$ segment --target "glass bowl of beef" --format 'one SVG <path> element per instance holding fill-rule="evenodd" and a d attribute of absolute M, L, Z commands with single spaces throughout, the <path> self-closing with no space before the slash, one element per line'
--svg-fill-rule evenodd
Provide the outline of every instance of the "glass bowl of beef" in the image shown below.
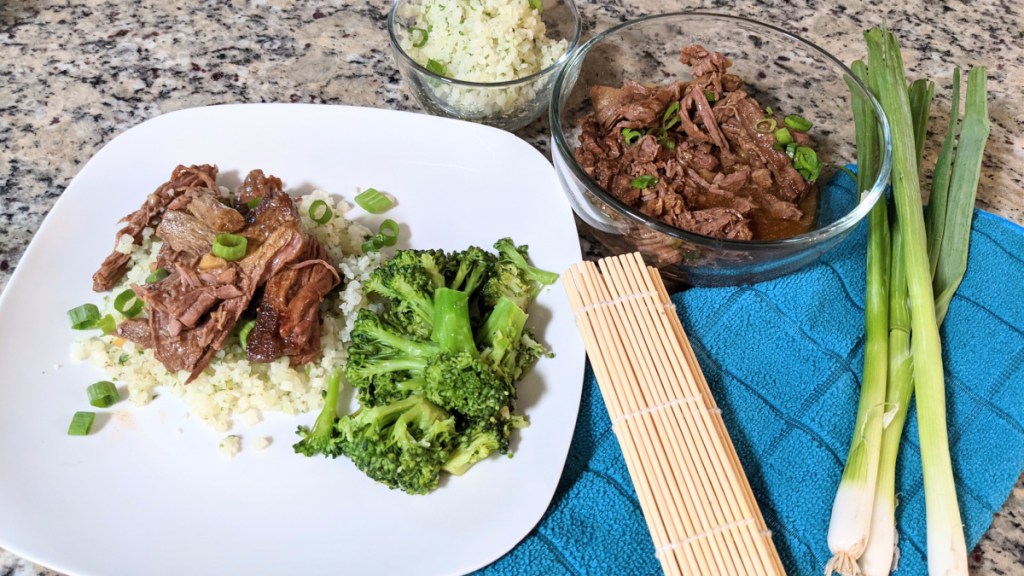
<path fill-rule="evenodd" d="M 582 27 L 579 11 L 572 0 L 482 0 L 472 2 L 443 0 L 395 0 L 388 15 L 387 24 L 391 49 L 400 73 L 418 102 L 431 114 L 478 122 L 508 130 L 517 130 L 541 117 L 549 106 L 555 75 L 579 43 Z"/>
<path fill-rule="evenodd" d="M 855 229 L 883 193 L 890 173 L 891 147 L 888 125 L 877 102 L 844 64 L 817 46 L 774 26 L 732 16 L 702 13 L 676 13 L 647 17 L 619 25 L 591 39 L 576 51 L 556 77 L 550 112 L 553 161 L 562 186 L 583 226 L 612 253 L 638 251 L 670 281 L 684 285 L 735 285 L 757 282 L 790 273 L 817 259 Z M 861 191 L 846 173 L 857 160 L 851 92 L 870 103 L 869 121 L 877 123 L 879 138 L 873 173 L 865 173 Z"/>

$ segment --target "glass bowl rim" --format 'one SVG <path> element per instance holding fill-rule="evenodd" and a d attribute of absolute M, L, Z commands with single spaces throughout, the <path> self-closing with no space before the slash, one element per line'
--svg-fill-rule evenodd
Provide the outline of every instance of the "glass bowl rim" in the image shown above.
<path fill-rule="evenodd" d="M 516 79 L 497 82 L 475 82 L 455 79 L 440 75 L 419 64 L 402 48 L 396 33 L 396 27 L 395 23 L 398 6 L 402 0 L 394 0 L 388 13 L 387 26 L 389 41 L 393 51 L 406 63 L 410 65 L 416 70 L 430 79 L 454 86 L 470 88 L 502 88 L 520 85 L 539 79 L 556 71 L 567 62 L 578 46 L 582 33 L 582 18 L 574 0 L 564 0 L 570 9 L 573 20 L 573 33 L 567 46 L 565 53 L 549 66 L 535 73 Z"/>
<path fill-rule="evenodd" d="M 784 248 L 815 245 L 850 229 L 864 218 L 885 191 L 891 174 L 892 148 L 890 126 L 880 104 L 871 92 L 846 65 L 828 52 L 802 37 L 775 26 L 742 17 L 710 12 L 685 11 L 651 15 L 623 22 L 593 37 L 576 50 L 556 76 L 549 109 L 549 123 L 555 151 L 561 156 L 563 163 L 586 188 L 618 212 L 646 226 L 671 237 L 699 245 L 745 251 Z M 559 120 L 562 107 L 560 101 L 568 71 L 580 64 L 590 51 L 605 39 L 633 26 L 654 21 L 698 21 L 707 19 L 741 23 L 746 26 L 763 29 L 784 37 L 823 57 L 834 64 L 867 95 L 880 123 L 883 138 L 882 157 L 878 175 L 866 193 L 857 192 L 861 195 L 855 208 L 830 224 L 792 237 L 773 240 L 741 240 L 723 239 L 692 233 L 651 218 L 637 210 L 628 206 L 599 186 L 579 165 L 570 150 Z"/>

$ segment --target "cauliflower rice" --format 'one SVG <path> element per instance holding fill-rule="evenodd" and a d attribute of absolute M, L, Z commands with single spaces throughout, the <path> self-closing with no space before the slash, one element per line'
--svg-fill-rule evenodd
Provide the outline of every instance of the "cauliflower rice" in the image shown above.
<path fill-rule="evenodd" d="M 426 68 L 431 60 L 445 67 L 442 76 L 469 82 L 489 83 L 516 80 L 539 72 L 549 67 L 566 53 L 567 39 L 556 40 L 547 36 L 547 30 L 539 12 L 530 6 L 530 0 L 424 0 L 406 5 L 401 15 L 411 26 L 400 40 L 401 48 L 415 61 Z M 446 85 L 433 86 L 434 94 L 466 114 L 507 114 L 528 103 L 536 94 L 546 80 L 540 79 L 527 85 L 498 89 L 480 89 Z M 424 43 L 422 29 L 427 31 Z"/>
<path fill-rule="evenodd" d="M 151 352 L 114 335 L 96 335 L 83 338 L 72 344 L 72 360 L 86 362 L 102 370 L 108 378 L 126 385 L 129 399 L 139 407 L 153 401 L 160 387 L 185 400 L 189 412 L 220 433 L 231 430 L 237 420 L 248 427 L 260 422 L 265 410 L 299 415 L 322 407 L 322 395 L 329 374 L 346 360 L 346 345 L 358 309 L 366 304 L 361 285 L 381 260 L 379 253 L 361 254 L 361 243 L 372 232 L 364 226 L 344 217 L 352 206 L 319 190 L 303 197 L 296 203 L 305 228 L 324 246 L 343 279 L 342 289 L 333 291 L 321 304 L 322 326 L 321 357 L 305 365 L 290 367 L 287 356 L 267 364 L 249 363 L 236 335 L 231 336 L 206 369 L 193 381 L 186 386 L 187 372 L 169 373 Z M 113 311 L 113 297 L 134 283 L 142 283 L 149 273 L 162 243 L 148 227 L 143 233 L 143 245 L 131 245 L 132 264 L 123 281 L 108 294 L 99 306 L 120 321 L 122 316 Z M 324 200 L 335 214 L 327 224 L 318 225 L 309 219 L 309 206 L 317 200 Z M 220 449 L 226 455 L 233 455 L 241 446 L 229 437 Z"/>

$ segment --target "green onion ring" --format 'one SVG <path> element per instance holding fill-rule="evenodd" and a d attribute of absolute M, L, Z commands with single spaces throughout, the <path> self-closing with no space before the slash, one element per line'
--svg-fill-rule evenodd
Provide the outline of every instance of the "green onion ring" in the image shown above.
<path fill-rule="evenodd" d="M 68 316 L 71 323 L 72 329 L 79 330 L 92 329 L 96 323 L 100 318 L 100 314 L 98 308 L 93 304 L 85 304 L 67 311 Z"/>
<path fill-rule="evenodd" d="M 798 132 L 807 132 L 813 125 L 812 123 L 801 116 L 797 115 L 789 115 L 785 117 L 784 122 L 787 127 Z"/>
<path fill-rule="evenodd" d="M 143 301 L 138 298 L 132 289 L 128 288 L 115 297 L 113 305 L 115 310 L 128 318 L 132 318 L 138 315 L 143 310 Z M 128 306 L 129 302 L 132 305 Z"/>
<path fill-rule="evenodd" d="M 308 212 L 309 218 L 316 223 L 322 225 L 327 223 L 333 218 L 333 212 L 324 200 L 316 200 L 310 205 Z M 316 212 L 320 212 L 320 216 L 316 216 Z"/>
<path fill-rule="evenodd" d="M 393 246 L 396 244 L 399 234 L 399 225 L 394 220 L 386 219 L 381 224 L 377 235 L 381 238 L 381 242 L 383 246 Z"/>
<path fill-rule="evenodd" d="M 90 385 L 87 389 L 87 393 L 90 405 L 99 408 L 106 408 L 111 406 L 118 401 L 120 397 L 115 385 L 111 382 L 107 381 L 101 381 Z"/>
<path fill-rule="evenodd" d="M 215 236 L 212 246 L 212 253 L 216 256 L 228 261 L 235 261 L 244 257 L 246 253 L 247 243 L 247 239 L 243 236 L 223 233 Z"/>
<path fill-rule="evenodd" d="M 257 321 L 250 319 L 243 324 L 239 332 L 239 338 L 242 348 L 247 351 L 248 338 Z"/>
<path fill-rule="evenodd" d="M 410 27 L 409 29 L 411 37 L 413 35 L 412 33 L 418 32 L 421 34 L 420 39 L 413 42 L 413 47 L 419 48 L 423 46 L 427 43 L 429 36 L 429 30 L 427 29 L 416 27 Z"/>
<path fill-rule="evenodd" d="M 786 145 L 790 143 L 794 142 L 792 135 L 787 128 L 783 127 L 775 131 L 776 142 L 781 145 Z"/>
<path fill-rule="evenodd" d="M 74 436 L 83 436 L 88 435 L 90 431 L 95 418 L 95 413 L 79 411 L 75 413 L 69 426 L 67 434 Z"/>
<path fill-rule="evenodd" d="M 754 129 L 757 133 L 766 134 L 774 132 L 777 127 L 777 123 L 774 118 L 765 117 L 755 122 Z"/>
<path fill-rule="evenodd" d="M 169 272 L 163 268 L 158 268 L 145 279 L 145 283 L 152 284 L 160 281 L 169 276 Z"/>
<path fill-rule="evenodd" d="M 372 214 L 379 214 L 384 212 L 393 206 L 393 201 L 384 194 L 373 188 L 368 188 L 357 195 L 354 200 L 357 205 Z"/>

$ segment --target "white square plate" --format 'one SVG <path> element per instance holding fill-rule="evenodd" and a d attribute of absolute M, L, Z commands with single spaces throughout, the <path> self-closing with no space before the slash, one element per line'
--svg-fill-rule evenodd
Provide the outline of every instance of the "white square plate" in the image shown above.
<path fill-rule="evenodd" d="M 67 309 L 100 299 L 91 290 L 91 275 L 112 247 L 118 219 L 135 209 L 180 164 L 218 164 L 224 179 L 235 184 L 252 168 L 280 176 L 291 193 L 322 189 L 351 201 L 357 188 L 376 187 L 396 195 L 400 204 L 385 215 L 404 225 L 401 247 L 460 249 L 472 244 L 488 248 L 503 235 L 528 246 L 536 266 L 561 273 L 581 257 L 574 220 L 551 165 L 535 149 L 510 133 L 475 124 L 396 111 L 323 105 L 252 104 L 191 109 L 163 115 L 119 135 L 84 166 L 51 211 L 23 257 L 0 301 L 0 547 L 62 572 L 79 575 L 370 574 L 458 574 L 485 566 L 512 548 L 538 522 L 550 502 L 564 464 L 576 420 L 583 379 L 584 350 L 561 285 L 544 290 L 531 312 L 531 326 L 557 356 L 543 360 L 520 386 L 519 407 L 532 424 L 517 434 L 515 458 L 492 457 L 427 496 L 413 496 L 373 483 L 345 459 L 308 459 L 292 453 L 296 425 L 312 423 L 315 413 L 292 417 L 268 413 L 256 427 L 238 426 L 244 450 L 232 460 L 221 455 L 216 446 L 222 436 L 187 414 L 181 400 L 166 393 L 142 408 L 123 401 L 100 415 L 90 437 L 65 435 L 73 412 L 88 409 L 85 386 L 102 378 L 97 369 L 69 362 L 69 348 L 76 335 L 68 326 Z M 244 448 L 248 438 L 270 435 L 275 442 L 263 452 Z M 381 217 L 358 216 L 373 227 Z"/>

